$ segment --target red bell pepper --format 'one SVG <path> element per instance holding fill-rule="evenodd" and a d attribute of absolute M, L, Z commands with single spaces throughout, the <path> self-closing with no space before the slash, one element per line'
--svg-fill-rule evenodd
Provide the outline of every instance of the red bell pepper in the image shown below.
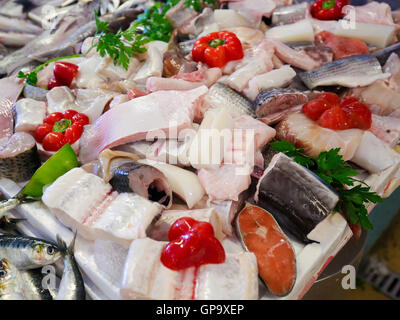
<path fill-rule="evenodd" d="M 57 151 L 68 142 L 71 145 L 77 141 L 81 137 L 83 130 L 83 126 L 89 123 L 89 119 L 85 114 L 79 113 L 74 110 L 68 110 L 63 113 L 57 112 L 48 115 L 44 120 L 43 124 L 38 126 L 35 133 L 35 138 L 38 143 L 42 143 L 43 149 L 47 151 Z"/>
<path fill-rule="evenodd" d="M 192 59 L 197 62 L 202 62 L 206 64 L 210 67 L 217 67 L 222 68 L 230 61 L 242 59 L 244 55 L 242 46 L 240 41 L 234 33 L 226 31 L 222 31 L 218 32 L 213 32 L 195 41 L 192 51 Z"/>
<path fill-rule="evenodd" d="M 343 17 L 342 10 L 344 6 L 349 4 L 351 2 L 348 0 L 316 0 L 311 7 L 311 13 L 314 18 L 321 20 L 335 20 Z"/>

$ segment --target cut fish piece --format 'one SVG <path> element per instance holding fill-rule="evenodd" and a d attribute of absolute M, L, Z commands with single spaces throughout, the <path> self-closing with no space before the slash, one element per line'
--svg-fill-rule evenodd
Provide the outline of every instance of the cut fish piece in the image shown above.
<path fill-rule="evenodd" d="M 175 222 L 177 220 L 184 217 L 189 217 L 194 219 L 198 221 L 206 222 L 210 223 L 213 227 L 215 236 L 218 240 L 222 241 L 225 237 L 222 231 L 222 224 L 220 220 L 219 216 L 216 210 L 212 208 L 204 208 L 206 209 L 182 210 L 165 210 L 155 224 L 151 232 L 150 237 L 155 240 L 162 241 L 169 241 L 168 237 L 168 233 L 170 228 Z"/>
<path fill-rule="evenodd" d="M 103 181 L 102 179 L 79 168 L 75 168 L 59 178 L 51 185 L 46 189 L 42 198 L 43 203 L 53 211 L 61 222 L 68 227 L 79 231 L 79 234 L 89 240 L 100 239 L 107 239 L 119 242 L 125 244 L 131 240 L 140 237 L 145 237 L 147 229 L 153 220 L 162 210 L 161 206 L 137 195 L 127 193 L 123 194 L 111 193 L 111 186 Z"/>
<path fill-rule="evenodd" d="M 197 169 L 204 168 L 212 168 L 219 167 L 224 157 L 224 151 L 227 147 L 226 143 L 230 138 L 232 134 L 233 124 L 233 119 L 225 108 L 218 108 L 216 109 L 210 109 L 206 112 L 196 135 L 193 140 L 189 150 L 189 159 L 191 166 Z"/>
<path fill-rule="evenodd" d="M 257 185 L 257 189 L 254 199 L 258 204 L 272 214 L 279 224 L 281 228 L 292 235 L 297 239 L 305 244 L 314 242 L 306 237 L 316 226 L 320 222 L 325 219 L 334 208 L 339 200 L 338 195 L 332 191 L 329 187 L 310 171 L 298 164 L 282 153 L 277 153 L 272 159 L 269 165 L 265 170 Z"/>
<path fill-rule="evenodd" d="M 267 30 L 265 34 L 266 38 L 270 38 L 278 40 L 284 42 L 292 42 L 309 41 L 314 42 L 314 32 L 312 24 L 309 20 L 304 19 L 293 23 L 280 26 L 277 26 Z"/>
<path fill-rule="evenodd" d="M 400 120 L 399 118 L 379 116 L 379 115 L 372 114 L 372 124 L 369 130 L 376 136 L 393 148 L 393 147 L 400 142 Z"/>
<path fill-rule="evenodd" d="M 292 290 L 296 280 L 296 264 L 295 253 L 289 241 L 271 214 L 267 211 L 257 206 L 251 205 L 247 205 L 239 214 L 236 221 L 236 226 L 242 242 L 246 249 L 256 255 L 258 266 L 258 271 L 262 280 L 268 288 L 271 293 L 277 296 L 285 296 Z"/>
<path fill-rule="evenodd" d="M 48 105 L 48 113 L 63 112 L 69 109 L 76 109 L 75 101 L 75 97 L 72 91 L 68 87 L 64 86 L 54 87 L 54 88 L 47 92 L 46 96 Z"/>
<path fill-rule="evenodd" d="M 197 202 L 201 200 L 204 195 L 204 190 L 200 183 L 198 177 L 192 172 L 175 166 L 160 162 L 150 160 L 146 159 L 137 160 L 139 163 L 146 164 L 154 167 L 161 171 L 165 176 L 169 183 L 171 187 L 173 192 L 183 199 L 187 204 L 189 208 L 192 208 Z"/>
<path fill-rule="evenodd" d="M 257 262 L 254 253 L 245 252 L 236 254 L 226 254 L 226 261 L 222 264 L 209 264 L 201 266 L 198 271 L 198 276 L 196 279 L 195 294 L 195 298 L 199 300 L 253 300 L 258 299 L 258 283 Z"/>
<path fill-rule="evenodd" d="M 340 153 L 345 161 L 350 160 L 354 155 L 360 143 L 363 131 L 359 129 L 355 129 L 341 130 L 337 131 L 321 127 L 315 122 L 301 112 L 295 112 L 287 115 L 285 119 L 276 126 L 277 138 L 281 140 L 287 140 L 294 144 L 300 148 L 304 148 L 306 154 L 316 158 L 321 152 L 336 148 L 340 148 L 339 155 Z"/>
<path fill-rule="evenodd" d="M 284 87 L 290 83 L 292 79 L 296 76 L 296 72 L 288 65 L 284 65 L 278 69 L 272 70 L 266 73 L 258 75 L 251 79 L 248 84 L 248 87 L 243 90 L 244 94 L 251 100 L 254 100 L 260 92 L 260 91 L 273 88 L 277 88 Z"/>
<path fill-rule="evenodd" d="M 16 114 L 15 129 L 16 132 L 21 131 L 33 131 L 41 124 L 42 124 L 46 114 L 46 106 L 45 102 L 33 100 L 34 99 L 25 98 L 19 100 L 15 103 L 14 108 Z"/>
<path fill-rule="evenodd" d="M 180 130 L 191 126 L 193 120 L 196 104 L 200 102 L 199 98 L 207 92 L 207 87 L 204 86 L 188 91 L 160 91 L 141 97 L 134 99 L 116 106 L 105 113 L 89 128 L 85 130 L 80 140 L 81 147 L 80 160 L 85 163 L 95 159 L 102 150 L 119 145 L 149 138 L 164 136 L 164 138 L 168 137 L 170 132 L 176 129 L 175 134 L 179 133 Z M 178 104 L 181 108 L 175 108 Z M 115 123 L 120 124 L 115 127 Z"/>
<path fill-rule="evenodd" d="M 377 59 L 371 55 L 368 54 L 364 55 L 359 55 L 334 61 L 324 65 L 317 69 L 301 73 L 299 75 L 301 79 L 307 86 L 310 89 L 320 86 L 340 85 L 346 87 L 353 88 L 361 86 L 366 86 L 380 79 L 384 79 L 390 76 L 390 73 L 382 73 L 382 68 Z"/>
<path fill-rule="evenodd" d="M 400 161 L 399 155 L 384 142 L 369 131 L 365 131 L 360 142 L 359 146 L 351 160 L 353 162 L 372 173 L 376 173 L 384 170 L 391 166 Z"/>

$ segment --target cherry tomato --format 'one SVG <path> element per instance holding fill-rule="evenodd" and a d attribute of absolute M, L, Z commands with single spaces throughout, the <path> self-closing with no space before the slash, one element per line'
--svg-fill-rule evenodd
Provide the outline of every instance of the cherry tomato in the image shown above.
<path fill-rule="evenodd" d="M 341 130 L 350 129 L 351 127 L 351 122 L 347 115 L 346 115 L 341 107 L 337 106 L 335 106 L 325 111 L 318 120 L 317 122 L 320 126 L 331 129 L 336 130 Z"/>
<path fill-rule="evenodd" d="M 65 86 L 65 84 L 64 84 L 57 79 L 56 80 L 55 76 L 52 76 L 49 81 L 47 87 L 48 90 L 50 90 L 54 88 L 55 87 L 61 86 Z"/>
<path fill-rule="evenodd" d="M 172 241 L 178 238 L 182 235 L 186 233 L 191 229 L 193 225 L 195 225 L 197 221 L 192 218 L 188 217 L 184 217 L 175 221 L 173 225 L 171 227 L 168 233 L 168 238 L 171 242 Z"/>
<path fill-rule="evenodd" d="M 310 118 L 315 121 L 319 119 L 322 114 L 327 110 L 331 108 L 332 108 L 332 104 L 325 100 L 315 99 L 317 100 L 312 100 L 306 103 L 302 108 L 302 112 L 308 116 Z"/>
<path fill-rule="evenodd" d="M 332 106 L 339 105 L 340 103 L 340 99 L 338 95 L 334 93 L 328 92 L 327 92 L 319 95 L 317 99 L 321 100 L 325 100 L 329 102 Z"/>
<path fill-rule="evenodd" d="M 64 143 L 68 143 L 71 145 L 77 141 L 81 136 L 83 131 L 83 126 L 79 124 L 75 123 L 68 127 L 64 133 Z"/>
<path fill-rule="evenodd" d="M 79 124 L 83 126 L 87 124 L 89 124 L 89 117 L 87 115 L 80 113 L 76 113 L 72 118 L 72 122 L 75 124 Z"/>
<path fill-rule="evenodd" d="M 54 67 L 54 75 L 55 77 L 59 82 L 64 84 L 64 85 L 69 87 L 71 84 L 73 79 L 77 73 L 79 67 L 76 65 L 71 63 L 65 62 L 57 62 Z"/>
<path fill-rule="evenodd" d="M 43 122 L 48 124 L 55 125 L 53 124 L 64 118 L 63 114 L 59 112 L 54 112 L 45 117 L 44 121 Z"/>
<path fill-rule="evenodd" d="M 43 149 L 47 151 L 57 151 L 65 144 L 64 141 L 64 135 L 60 132 L 49 132 L 44 138 L 42 142 Z"/>
<path fill-rule="evenodd" d="M 38 126 L 35 132 L 35 139 L 38 143 L 42 143 L 42 142 L 44 138 L 48 133 L 52 131 L 52 129 L 53 125 L 46 123 L 45 123 Z"/>
<path fill-rule="evenodd" d="M 63 114 L 64 118 L 67 119 L 71 120 L 73 119 L 73 115 L 74 117 L 78 112 L 74 110 L 70 109 L 63 112 Z"/>
<path fill-rule="evenodd" d="M 343 111 L 350 120 L 352 127 L 357 128 L 364 130 L 368 130 L 371 126 L 372 122 L 372 119 L 371 112 L 367 106 L 359 102 L 355 102 L 342 108 Z"/>

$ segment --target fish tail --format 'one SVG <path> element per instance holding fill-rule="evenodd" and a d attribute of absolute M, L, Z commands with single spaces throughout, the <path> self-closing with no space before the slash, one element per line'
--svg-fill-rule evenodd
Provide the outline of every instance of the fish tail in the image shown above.
<path fill-rule="evenodd" d="M 77 231 L 75 231 L 74 236 L 68 247 L 66 243 L 58 234 L 56 238 L 57 239 L 57 243 L 61 251 L 69 254 L 73 255 L 74 251 L 75 241 L 76 241 Z"/>

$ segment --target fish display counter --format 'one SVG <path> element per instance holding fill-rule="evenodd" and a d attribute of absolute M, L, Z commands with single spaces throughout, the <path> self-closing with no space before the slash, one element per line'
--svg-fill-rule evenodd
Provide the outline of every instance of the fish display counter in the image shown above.
<path fill-rule="evenodd" d="M 395 4 L 373 1 L 232 0 L 104 1 L 30 1 L 0 0 L 0 197 L 0 299 L 9 300 L 302 300 L 340 250 L 361 238 L 361 231 L 374 229 L 368 215 L 376 205 L 390 196 L 400 186 L 400 13 Z M 43 270 L 50 271 L 50 287 L 42 287 Z"/>

